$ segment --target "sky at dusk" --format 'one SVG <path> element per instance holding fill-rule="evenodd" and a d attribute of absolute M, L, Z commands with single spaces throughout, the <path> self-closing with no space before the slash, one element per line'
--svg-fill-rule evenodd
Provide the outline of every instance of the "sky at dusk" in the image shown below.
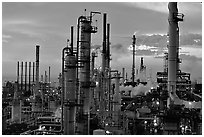
<path fill-rule="evenodd" d="M 74 47 L 76 44 L 76 26 L 78 17 L 82 15 L 89 15 L 90 11 L 99 11 L 102 13 L 107 13 L 107 21 L 111 26 L 111 37 L 110 35 L 112 60 L 111 64 L 113 69 L 118 69 L 121 71 L 124 66 L 130 75 L 132 59 L 131 51 L 132 35 L 135 34 L 138 39 L 137 47 L 138 53 L 136 62 L 138 68 L 141 55 L 144 57 L 144 62 L 148 70 L 151 70 L 152 75 L 155 76 L 157 71 L 163 71 L 163 60 L 158 58 L 154 58 L 155 55 L 160 55 L 166 50 L 166 46 L 165 42 L 158 46 L 154 44 L 159 42 L 152 41 L 167 34 L 168 28 L 168 3 L 138 2 L 84 2 L 44 3 L 28 3 L 24 2 L 10 3 L 3 2 L 2 7 L 2 76 L 3 80 L 16 80 L 16 75 L 17 61 L 30 62 L 35 62 L 35 46 L 40 44 L 40 74 L 44 74 L 45 69 L 48 71 L 48 67 L 51 66 L 51 78 L 56 81 L 61 69 L 61 51 L 66 45 L 66 39 L 70 39 L 70 27 L 74 25 Z M 202 4 L 198 3 L 186 2 L 187 3 L 178 2 L 178 8 L 179 12 L 184 14 L 184 22 L 179 23 L 181 37 L 184 42 L 180 43 L 182 53 L 179 54 L 182 59 L 181 69 L 184 71 L 190 72 L 193 79 L 201 79 L 202 75 L 202 8 Z M 92 47 L 102 45 L 102 22 L 103 14 L 101 15 L 94 15 L 92 24 L 98 26 L 98 31 L 96 34 L 92 34 Z M 96 60 L 96 67 L 99 67 L 101 62 L 100 53 L 100 49 L 98 52 L 99 56 Z M 193 40 L 185 43 L 185 38 Z"/>

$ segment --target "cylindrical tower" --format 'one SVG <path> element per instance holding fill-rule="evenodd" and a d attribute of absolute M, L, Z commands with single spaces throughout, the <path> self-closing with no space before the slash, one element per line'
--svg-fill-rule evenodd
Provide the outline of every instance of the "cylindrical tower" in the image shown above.
<path fill-rule="evenodd" d="M 122 68 L 122 85 L 124 85 L 125 79 L 125 68 Z"/>
<path fill-rule="evenodd" d="M 178 49 L 179 45 L 178 30 L 178 21 L 183 21 L 183 17 L 182 13 L 180 18 L 180 14 L 178 13 L 177 4 L 176 2 L 169 2 L 168 6 L 169 10 L 169 15 L 168 19 L 169 23 L 169 39 L 168 56 L 168 90 L 170 98 L 174 98 L 171 96 L 174 95 L 176 96 L 176 85 L 177 77 L 178 61 L 177 63 L 178 57 Z"/>
<path fill-rule="evenodd" d="M 84 114 L 88 114 L 89 110 L 89 101 L 90 83 L 90 58 L 91 40 L 91 33 L 96 33 L 97 31 L 91 25 L 91 21 L 86 18 L 82 20 L 81 21 L 81 37 L 80 54 L 80 58 L 83 65 L 83 66 L 80 70 L 80 76 L 79 74 L 80 80 L 80 85 L 81 83 L 80 90 L 83 100 L 83 112 Z"/>
<path fill-rule="evenodd" d="M 25 62 L 25 93 L 27 90 L 27 62 Z"/>
<path fill-rule="evenodd" d="M 36 96 L 37 92 L 38 94 L 39 86 L 39 50 L 40 46 L 38 45 L 36 45 L 36 78 L 35 85 L 36 83 L 35 87 L 35 91 L 34 96 Z"/>
<path fill-rule="evenodd" d="M 35 81 L 35 62 L 33 62 L 33 78 L 32 76 L 33 80 L 33 85 Z"/>
<path fill-rule="evenodd" d="M 29 82 L 28 80 L 29 84 L 29 93 L 31 90 L 31 62 L 29 62 Z"/>
<path fill-rule="evenodd" d="M 64 133 L 66 135 L 74 135 L 75 133 L 75 127 L 76 105 L 76 70 L 76 57 L 73 55 L 68 55 L 65 57 L 65 61 L 64 78 L 64 83 L 65 87 L 64 98 Z"/>
<path fill-rule="evenodd" d="M 133 37 L 133 41 L 132 45 L 133 49 L 133 57 L 132 70 L 132 86 L 135 86 L 134 81 L 135 83 L 135 48 L 136 38 L 134 34 Z"/>
<path fill-rule="evenodd" d="M 21 62 L 21 92 L 23 89 L 23 62 Z"/>
<path fill-rule="evenodd" d="M 39 82 L 39 50 L 40 46 L 38 45 L 36 45 L 36 83 Z"/>
<path fill-rule="evenodd" d="M 17 63 L 17 90 L 19 93 L 19 60 Z"/>
<path fill-rule="evenodd" d="M 118 73 L 115 73 L 114 80 L 115 78 L 115 92 L 113 96 L 113 103 L 114 101 L 113 109 L 114 113 L 113 118 L 115 122 L 116 126 L 117 125 L 119 124 L 119 120 L 120 116 L 119 118 L 121 106 L 121 97 L 119 89 L 119 84 L 120 86 L 119 82 L 120 78 L 120 73 L 116 72 Z"/>

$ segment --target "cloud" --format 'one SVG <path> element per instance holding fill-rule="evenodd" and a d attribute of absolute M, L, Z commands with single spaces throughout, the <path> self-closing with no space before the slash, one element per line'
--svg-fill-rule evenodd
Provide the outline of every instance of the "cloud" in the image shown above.
<path fill-rule="evenodd" d="M 120 53 L 118 54 L 123 53 L 128 53 L 128 46 L 127 46 L 120 44 L 114 44 L 116 45 L 112 45 L 111 48 L 111 52 L 114 53 L 118 53 L 116 54 Z"/>
<path fill-rule="evenodd" d="M 2 42 L 4 43 L 8 43 L 9 41 L 7 40 L 13 38 L 11 37 L 13 36 L 9 35 L 2 34 Z"/>
<path fill-rule="evenodd" d="M 202 58 L 201 58 L 194 56 L 184 54 L 180 54 L 180 58 L 183 60 L 187 60 L 193 62 L 198 61 L 202 61 Z"/>
<path fill-rule="evenodd" d="M 183 34 L 185 35 L 181 35 L 180 38 L 180 44 L 183 45 L 200 45 L 201 47 L 202 43 L 202 35 L 200 34 Z"/>
<path fill-rule="evenodd" d="M 168 3 L 164 2 L 132 2 L 130 3 L 126 3 L 130 6 L 133 6 L 137 8 L 140 8 L 149 10 L 163 13 L 168 13 L 168 9 L 167 7 Z"/>

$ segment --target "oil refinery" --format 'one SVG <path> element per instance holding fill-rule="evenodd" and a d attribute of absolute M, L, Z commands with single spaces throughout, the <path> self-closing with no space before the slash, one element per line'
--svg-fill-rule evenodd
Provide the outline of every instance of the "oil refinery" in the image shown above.
<path fill-rule="evenodd" d="M 66 38 L 66 42 L 58 58 L 61 62 L 60 70 L 58 79 L 60 84 L 54 87 L 51 81 L 52 66 L 48 67 L 41 76 L 40 73 L 40 58 L 42 49 L 40 45 L 35 45 L 35 61 L 30 62 L 20 61 L 16 62 L 16 81 L 12 83 L 8 83 L 2 87 L 2 135 L 202 135 L 202 84 L 197 83 L 193 84 L 191 80 L 191 74 L 181 70 L 181 60 L 179 57 L 180 40 L 179 33 L 179 22 L 184 21 L 184 14 L 180 13 L 177 7 L 177 2 L 169 2 L 167 7 L 168 11 L 168 28 L 166 45 L 168 49 L 163 58 L 164 62 L 163 67 L 163 71 L 156 72 L 156 82 L 148 80 L 146 73 L 148 69 L 146 65 L 145 58 L 140 57 L 136 65 L 137 52 L 136 48 L 137 44 L 137 35 L 130 35 L 132 46 L 131 55 L 132 59 L 131 74 L 131 78 L 127 79 L 127 68 L 121 68 L 121 70 L 114 69 L 111 65 L 111 61 L 113 57 L 111 54 L 111 25 L 108 21 L 108 12 L 92 11 L 88 14 L 82 15 L 75 18 L 77 22 L 76 26 L 70 26 L 70 38 Z M 91 49 L 92 40 L 95 38 L 92 34 L 96 34 L 102 33 L 101 67 L 96 67 L 96 59 L 99 58 L 99 53 Z M 94 18 L 101 16 L 102 32 L 99 32 L 98 25 L 93 25 Z M 73 39 L 76 35 L 76 40 Z M 136 66 L 139 66 L 138 70 Z"/>

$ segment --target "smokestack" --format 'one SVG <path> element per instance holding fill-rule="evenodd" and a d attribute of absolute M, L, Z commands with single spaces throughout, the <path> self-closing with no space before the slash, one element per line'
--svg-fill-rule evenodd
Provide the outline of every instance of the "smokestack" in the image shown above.
<path fill-rule="evenodd" d="M 25 93 L 27 90 L 27 62 L 25 62 Z"/>
<path fill-rule="evenodd" d="M 104 15 L 103 18 L 103 52 L 105 55 L 106 51 L 106 26 L 107 14 L 106 13 L 102 14 Z"/>
<path fill-rule="evenodd" d="M 124 86 L 125 78 L 125 68 L 122 68 L 122 74 L 123 80 L 122 78 L 122 83 Z"/>
<path fill-rule="evenodd" d="M 35 81 L 35 62 L 33 62 L 33 85 Z"/>
<path fill-rule="evenodd" d="M 29 62 L 29 91 L 31 91 L 31 62 Z"/>
<path fill-rule="evenodd" d="M 21 62 L 21 90 L 23 90 L 23 62 Z"/>
<path fill-rule="evenodd" d="M 50 65 L 49 68 L 49 79 L 48 77 L 49 80 L 49 84 L 50 82 Z"/>
<path fill-rule="evenodd" d="M 47 71 L 45 71 L 45 83 L 47 83 Z"/>
<path fill-rule="evenodd" d="M 17 91 L 19 91 L 19 60 L 17 63 Z"/>
<path fill-rule="evenodd" d="M 143 62 L 143 57 L 141 57 L 141 62 L 140 67 L 140 71 L 142 71 L 144 67 Z"/>
<path fill-rule="evenodd" d="M 169 10 L 169 15 L 168 19 L 169 23 L 169 39 L 168 56 L 168 90 L 170 98 L 173 94 L 176 94 L 176 88 L 177 74 L 178 62 L 177 64 L 178 56 L 177 56 L 179 44 L 178 29 L 178 21 L 183 21 L 183 17 L 184 15 L 182 13 L 182 17 L 178 16 L 177 2 L 169 2 L 168 6 Z"/>
<path fill-rule="evenodd" d="M 39 81 L 39 50 L 40 46 L 38 45 L 36 45 L 36 83 L 40 82 Z"/>
<path fill-rule="evenodd" d="M 107 27 L 107 66 L 109 69 L 110 65 L 110 25 L 108 22 Z"/>
<path fill-rule="evenodd" d="M 107 15 L 105 12 L 103 15 L 103 43 L 102 56 L 102 72 L 106 71 L 105 70 L 105 66 L 106 68 L 105 64 L 106 66 L 106 21 Z"/>
<path fill-rule="evenodd" d="M 71 43 L 70 44 L 72 52 L 73 52 L 73 35 L 74 31 L 73 33 L 74 28 L 75 27 L 71 26 Z"/>
<path fill-rule="evenodd" d="M 133 58 L 132 71 L 132 86 L 134 87 L 135 71 L 135 44 L 136 38 L 134 34 L 133 36 L 133 44 L 132 42 L 133 50 Z"/>

